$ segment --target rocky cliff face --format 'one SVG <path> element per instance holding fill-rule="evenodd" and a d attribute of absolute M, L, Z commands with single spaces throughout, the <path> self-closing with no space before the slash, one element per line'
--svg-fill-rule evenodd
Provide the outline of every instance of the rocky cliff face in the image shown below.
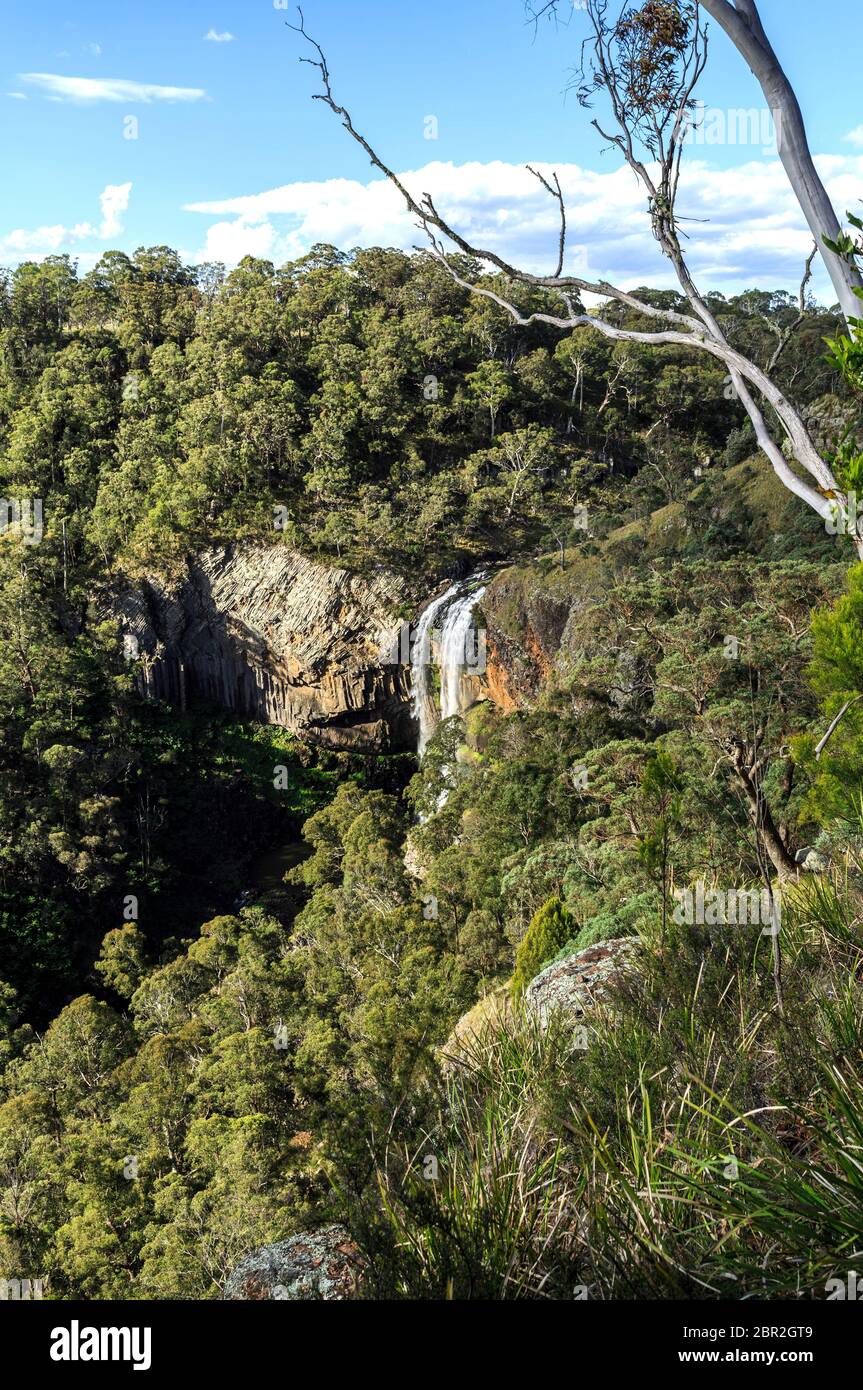
<path fill-rule="evenodd" d="M 415 746 L 415 731 L 409 708 L 409 672 L 387 659 L 408 596 L 399 578 L 385 571 L 369 579 L 318 565 L 279 545 L 249 545 L 206 552 L 187 564 L 186 572 L 172 580 L 151 576 L 139 582 L 122 581 L 112 593 L 110 606 L 120 623 L 128 656 L 139 661 L 141 693 L 185 708 L 189 700 L 204 699 L 243 716 L 283 726 L 305 738 L 333 748 L 379 751 L 385 748 Z"/>
<path fill-rule="evenodd" d="M 569 574 L 554 576 L 550 584 L 530 568 L 513 568 L 502 572 L 493 580 L 484 596 L 482 606 L 487 628 L 488 656 L 485 684 L 488 697 L 505 712 L 530 706 L 539 695 L 550 675 L 560 652 L 580 588 L 579 581 Z"/>

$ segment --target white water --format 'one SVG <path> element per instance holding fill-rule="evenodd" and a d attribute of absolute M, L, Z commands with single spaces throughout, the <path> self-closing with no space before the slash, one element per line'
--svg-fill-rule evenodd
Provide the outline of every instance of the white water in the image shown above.
<path fill-rule="evenodd" d="M 445 616 L 440 645 L 441 689 L 441 719 L 444 720 L 464 711 L 462 679 L 469 665 L 472 612 L 486 590 L 484 586 L 450 603 Z"/>
<path fill-rule="evenodd" d="M 418 754 L 421 759 L 437 725 L 438 717 L 429 683 L 429 668 L 433 654 L 431 650 L 431 635 L 438 615 L 459 591 L 459 584 L 454 584 L 428 605 L 421 615 L 417 624 L 411 657 L 412 712 L 419 725 Z"/>
<path fill-rule="evenodd" d="M 476 666 L 468 660 L 472 653 L 472 611 L 485 592 L 485 585 L 475 586 L 485 575 L 477 575 L 466 581 L 453 584 L 424 610 L 417 625 L 412 657 L 412 708 L 419 725 L 418 753 L 421 758 L 439 722 L 464 711 L 466 705 L 463 678 L 467 670 L 476 670 Z M 434 655 L 431 638 L 442 615 L 437 655 L 440 666 L 440 712 L 436 707 L 429 683 L 429 665 Z"/>

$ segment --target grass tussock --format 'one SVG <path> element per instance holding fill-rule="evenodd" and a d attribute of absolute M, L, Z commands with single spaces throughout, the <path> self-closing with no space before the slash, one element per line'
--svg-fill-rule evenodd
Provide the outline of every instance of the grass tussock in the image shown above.
<path fill-rule="evenodd" d="M 421 1139 L 415 1146 L 384 1144 L 377 1161 L 378 1204 L 365 1236 L 373 1252 L 373 1296 L 440 1298 L 824 1298 L 830 1278 L 843 1279 L 863 1256 L 863 881 L 860 856 L 850 853 L 840 870 L 804 880 L 786 895 L 781 933 L 783 1008 L 777 1007 L 771 940 L 756 928 L 676 926 L 664 946 L 647 942 L 640 970 L 619 985 L 608 1007 L 591 1019 L 586 1049 L 559 1016 L 544 1034 L 523 1008 L 471 1040 L 458 1062 L 426 1094 Z"/>

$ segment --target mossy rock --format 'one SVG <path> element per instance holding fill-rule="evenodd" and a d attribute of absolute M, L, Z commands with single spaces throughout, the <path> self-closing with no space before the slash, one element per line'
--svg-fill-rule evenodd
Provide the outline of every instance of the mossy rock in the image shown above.
<path fill-rule="evenodd" d="M 247 1254 L 228 1277 L 222 1298 L 231 1301 L 339 1301 L 355 1298 L 363 1271 L 364 1260 L 358 1248 L 345 1228 L 334 1224 L 314 1231 L 302 1232 L 274 1245 L 260 1247 Z"/>
<path fill-rule="evenodd" d="M 636 965 L 642 946 L 636 938 L 620 938 L 599 943 L 549 965 L 532 980 L 525 991 L 524 1000 L 526 1009 L 535 1016 L 543 1029 L 547 1028 L 552 1015 L 560 1014 L 573 1026 L 582 1022 L 589 1013 L 608 1002 L 610 992 Z"/>

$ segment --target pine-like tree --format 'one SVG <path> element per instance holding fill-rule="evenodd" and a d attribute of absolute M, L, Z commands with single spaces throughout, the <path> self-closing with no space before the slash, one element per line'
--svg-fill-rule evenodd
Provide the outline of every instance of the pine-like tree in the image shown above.
<path fill-rule="evenodd" d="M 511 982 L 511 991 L 514 998 L 520 998 L 527 986 L 545 964 L 553 958 L 578 930 L 578 925 L 559 898 L 555 896 L 547 900 L 535 914 L 516 952 L 515 968 Z"/>

